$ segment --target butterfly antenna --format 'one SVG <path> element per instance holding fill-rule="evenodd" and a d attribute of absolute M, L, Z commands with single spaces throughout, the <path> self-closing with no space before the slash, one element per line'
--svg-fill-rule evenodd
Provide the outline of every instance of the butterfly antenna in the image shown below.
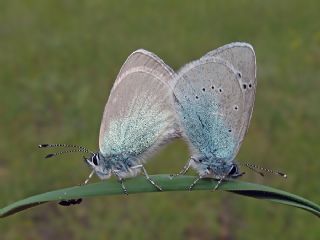
<path fill-rule="evenodd" d="M 37 146 L 40 148 L 57 147 L 62 147 L 73 148 L 77 148 L 79 152 L 86 152 L 94 154 L 95 153 L 86 148 L 82 146 L 75 145 L 69 144 L 41 144 Z M 70 151 L 73 152 L 78 152 L 76 151 Z"/>
<path fill-rule="evenodd" d="M 84 149 L 73 149 L 71 150 L 62 151 L 58 152 L 49 154 L 44 158 L 49 158 L 54 157 L 58 155 L 69 153 L 76 152 L 84 152 L 88 153 L 90 152 Z"/>
<path fill-rule="evenodd" d="M 275 171 L 270 169 L 264 168 L 260 166 L 254 165 L 256 164 L 244 163 L 239 164 L 242 165 L 259 174 L 262 176 L 265 176 L 263 172 L 262 171 L 270 173 L 281 176 L 282 177 L 287 178 L 287 175 L 286 174 L 279 171 Z"/>

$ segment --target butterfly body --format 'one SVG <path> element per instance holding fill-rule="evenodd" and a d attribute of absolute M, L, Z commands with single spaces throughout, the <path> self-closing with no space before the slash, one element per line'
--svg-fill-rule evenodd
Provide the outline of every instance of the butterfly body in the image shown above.
<path fill-rule="evenodd" d="M 103 179 L 107 179 L 111 177 L 113 172 L 118 174 L 116 175 L 123 179 L 133 177 L 139 174 L 140 170 L 140 169 L 131 168 L 133 167 L 142 164 L 143 162 L 139 157 L 135 157 L 131 154 L 127 154 L 123 153 L 115 155 L 115 154 L 110 155 L 106 156 L 104 155 L 100 152 L 99 152 L 92 158 L 96 158 L 98 163 L 96 166 L 93 162 L 94 168 L 94 169 L 99 178 Z M 94 160 L 88 159 L 88 160 L 91 164 Z"/>

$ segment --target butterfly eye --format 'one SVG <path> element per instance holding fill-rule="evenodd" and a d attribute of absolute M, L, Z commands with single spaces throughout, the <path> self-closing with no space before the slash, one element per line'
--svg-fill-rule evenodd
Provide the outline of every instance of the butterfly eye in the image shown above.
<path fill-rule="evenodd" d="M 97 156 L 93 156 L 92 161 L 95 166 L 99 165 L 98 164 Z"/>
<path fill-rule="evenodd" d="M 237 173 L 238 171 L 238 169 L 236 165 L 233 165 L 229 173 L 229 175 L 233 175 Z"/>

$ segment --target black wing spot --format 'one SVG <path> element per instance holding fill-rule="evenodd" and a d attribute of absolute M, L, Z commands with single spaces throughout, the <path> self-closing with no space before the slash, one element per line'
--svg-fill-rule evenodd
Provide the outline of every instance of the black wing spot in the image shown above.
<path fill-rule="evenodd" d="M 232 132 L 231 128 L 230 130 L 229 128 L 228 132 Z"/>
<path fill-rule="evenodd" d="M 202 91 L 205 92 L 205 88 L 202 88 Z"/>
<path fill-rule="evenodd" d="M 242 76 L 241 72 L 238 72 L 237 75 L 238 78 L 242 78 Z"/>
<path fill-rule="evenodd" d="M 223 90 L 220 88 L 219 91 L 221 94 Z"/>
<path fill-rule="evenodd" d="M 197 96 L 194 98 L 198 99 L 200 97 Z"/>
<path fill-rule="evenodd" d="M 236 106 L 238 105 L 234 106 L 234 110 L 238 110 L 238 106 Z"/>
<path fill-rule="evenodd" d="M 246 89 L 247 87 L 247 85 L 245 84 L 243 84 L 243 89 Z"/>
<path fill-rule="evenodd" d="M 252 86 L 251 82 L 248 86 L 250 89 Z"/>
<path fill-rule="evenodd" d="M 211 85 L 211 89 L 214 89 L 216 87 L 212 86 Z"/>

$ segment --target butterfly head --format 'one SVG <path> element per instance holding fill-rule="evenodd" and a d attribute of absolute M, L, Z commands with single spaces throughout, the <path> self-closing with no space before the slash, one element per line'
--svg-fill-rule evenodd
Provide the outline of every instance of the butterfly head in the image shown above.
<path fill-rule="evenodd" d="M 238 165 L 235 163 L 234 162 L 231 166 L 231 167 L 228 174 L 227 175 L 228 178 L 237 178 L 243 175 L 244 173 L 245 172 L 240 172 L 239 169 Z"/>
<path fill-rule="evenodd" d="M 108 161 L 104 161 L 104 159 L 103 155 L 98 152 L 99 153 L 93 153 L 88 157 L 89 158 L 83 157 L 85 162 L 90 166 L 101 179 L 106 179 L 111 177 L 111 166 L 109 166 Z"/>
<path fill-rule="evenodd" d="M 235 162 L 231 162 L 220 159 L 215 158 L 213 162 L 211 158 L 200 157 L 202 158 L 192 158 L 193 162 L 191 164 L 199 173 L 199 175 L 204 176 L 216 178 L 235 178 L 242 176 L 245 173 L 241 173 L 238 166 Z"/>

